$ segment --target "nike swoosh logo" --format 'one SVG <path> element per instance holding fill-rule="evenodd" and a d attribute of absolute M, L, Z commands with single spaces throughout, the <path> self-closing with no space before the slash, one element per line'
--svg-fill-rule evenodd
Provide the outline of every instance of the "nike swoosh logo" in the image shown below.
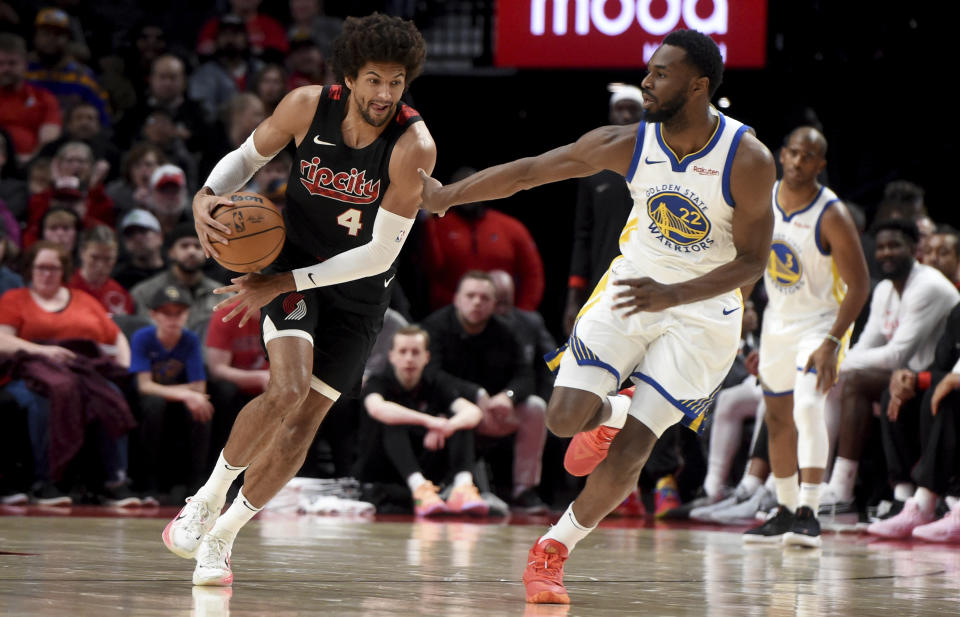
<path fill-rule="evenodd" d="M 315 286 L 319 287 L 320 285 L 315 282 L 314 278 L 312 273 L 308 273 L 308 277 L 314 285 Z"/>
<path fill-rule="evenodd" d="M 735 307 L 737 308 L 729 309 L 723 309 L 723 313 L 724 315 L 728 315 L 733 313 L 737 311 L 741 307 Z"/>
<path fill-rule="evenodd" d="M 396 274 L 393 275 L 393 276 L 388 279 L 384 281 L 384 287 L 387 288 L 394 278 L 395 278 Z"/>
<path fill-rule="evenodd" d="M 325 146 L 335 146 L 336 144 L 325 141 L 319 139 L 319 136 L 315 136 L 313 140 L 315 144 Z"/>
<path fill-rule="evenodd" d="M 655 164 L 664 163 L 667 161 L 663 160 L 657 161 L 652 161 L 648 158 L 646 158 L 645 161 L 646 164 Z"/>

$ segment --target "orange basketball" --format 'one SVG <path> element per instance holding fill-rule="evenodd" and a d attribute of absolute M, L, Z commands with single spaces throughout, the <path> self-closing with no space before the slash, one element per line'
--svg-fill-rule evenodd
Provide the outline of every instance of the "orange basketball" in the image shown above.
<path fill-rule="evenodd" d="M 225 197 L 233 202 L 233 206 L 219 206 L 213 212 L 213 218 L 231 229 L 232 233 L 227 236 L 229 243 L 225 245 L 215 242 L 214 247 L 220 255 L 215 259 L 227 269 L 236 272 L 258 272 L 273 262 L 279 254 L 285 242 L 285 227 L 282 213 L 270 200 L 258 194 L 250 192 L 237 192 Z"/>

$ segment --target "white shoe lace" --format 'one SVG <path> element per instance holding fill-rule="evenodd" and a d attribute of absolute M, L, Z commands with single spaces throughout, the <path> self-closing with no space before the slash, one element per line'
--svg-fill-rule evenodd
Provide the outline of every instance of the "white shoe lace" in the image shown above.
<path fill-rule="evenodd" d="M 206 531 L 204 528 L 205 522 L 209 519 L 211 512 L 205 501 L 193 498 L 188 498 L 185 510 L 185 522 L 183 525 L 184 532 L 193 537 L 202 536 Z"/>
<path fill-rule="evenodd" d="M 201 550 L 198 554 L 197 565 L 203 568 L 223 569 L 226 565 L 224 556 L 229 552 L 232 543 L 216 535 L 206 534 L 202 541 Z"/>

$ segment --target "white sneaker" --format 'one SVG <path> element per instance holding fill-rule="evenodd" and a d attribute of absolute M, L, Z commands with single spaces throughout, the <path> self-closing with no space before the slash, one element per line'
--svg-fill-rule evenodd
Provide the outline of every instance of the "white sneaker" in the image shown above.
<path fill-rule="evenodd" d="M 195 557 L 202 538 L 213 526 L 222 508 L 211 508 L 206 500 L 199 498 L 195 496 L 187 498 L 187 504 L 169 524 L 164 529 L 162 535 L 163 542 L 170 551 L 179 556 L 188 559 Z"/>
<path fill-rule="evenodd" d="M 196 554 L 197 563 L 193 575 L 193 584 L 207 586 L 230 586 L 234 580 L 230 564 L 232 542 L 213 534 L 208 533 L 204 535 Z"/>
<path fill-rule="evenodd" d="M 689 518 L 703 522 L 715 522 L 712 518 L 713 513 L 747 501 L 752 495 L 746 491 L 746 489 L 741 485 L 736 487 L 735 491 L 727 497 L 714 503 L 695 508 L 690 511 Z"/>
<path fill-rule="evenodd" d="M 775 496 L 765 487 L 760 487 L 748 500 L 735 504 L 723 509 L 714 511 L 711 515 L 711 520 L 717 522 L 725 524 L 736 524 L 747 520 L 751 520 L 755 518 L 757 512 L 771 510 L 777 506 L 777 501 Z"/>
<path fill-rule="evenodd" d="M 837 491 L 827 483 L 822 483 L 819 502 L 819 514 L 839 514 L 852 512 L 855 510 L 854 503 L 854 499 L 839 495 Z"/>

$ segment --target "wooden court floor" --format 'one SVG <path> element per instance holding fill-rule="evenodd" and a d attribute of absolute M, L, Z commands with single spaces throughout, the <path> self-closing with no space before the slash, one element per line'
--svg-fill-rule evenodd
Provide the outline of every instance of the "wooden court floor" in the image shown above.
<path fill-rule="evenodd" d="M 162 546 L 159 536 L 168 517 L 138 518 L 77 516 L 76 507 L 72 516 L 0 516 L 0 615 L 167 616 L 212 617 L 330 615 L 357 617 L 590 616 L 647 615 L 763 616 L 960 615 L 960 547 L 871 540 L 859 534 L 827 534 L 822 549 L 743 548 L 738 530 L 697 528 L 638 521 L 610 521 L 578 545 L 566 567 L 566 581 L 574 604 L 570 607 L 525 605 L 519 579 L 531 541 L 544 529 L 544 520 L 535 524 L 479 523 L 458 520 L 417 522 L 410 520 L 373 521 L 315 516 L 264 516 L 249 524 L 240 535 L 233 551 L 234 588 L 192 588 L 192 562 L 175 557 Z"/>

